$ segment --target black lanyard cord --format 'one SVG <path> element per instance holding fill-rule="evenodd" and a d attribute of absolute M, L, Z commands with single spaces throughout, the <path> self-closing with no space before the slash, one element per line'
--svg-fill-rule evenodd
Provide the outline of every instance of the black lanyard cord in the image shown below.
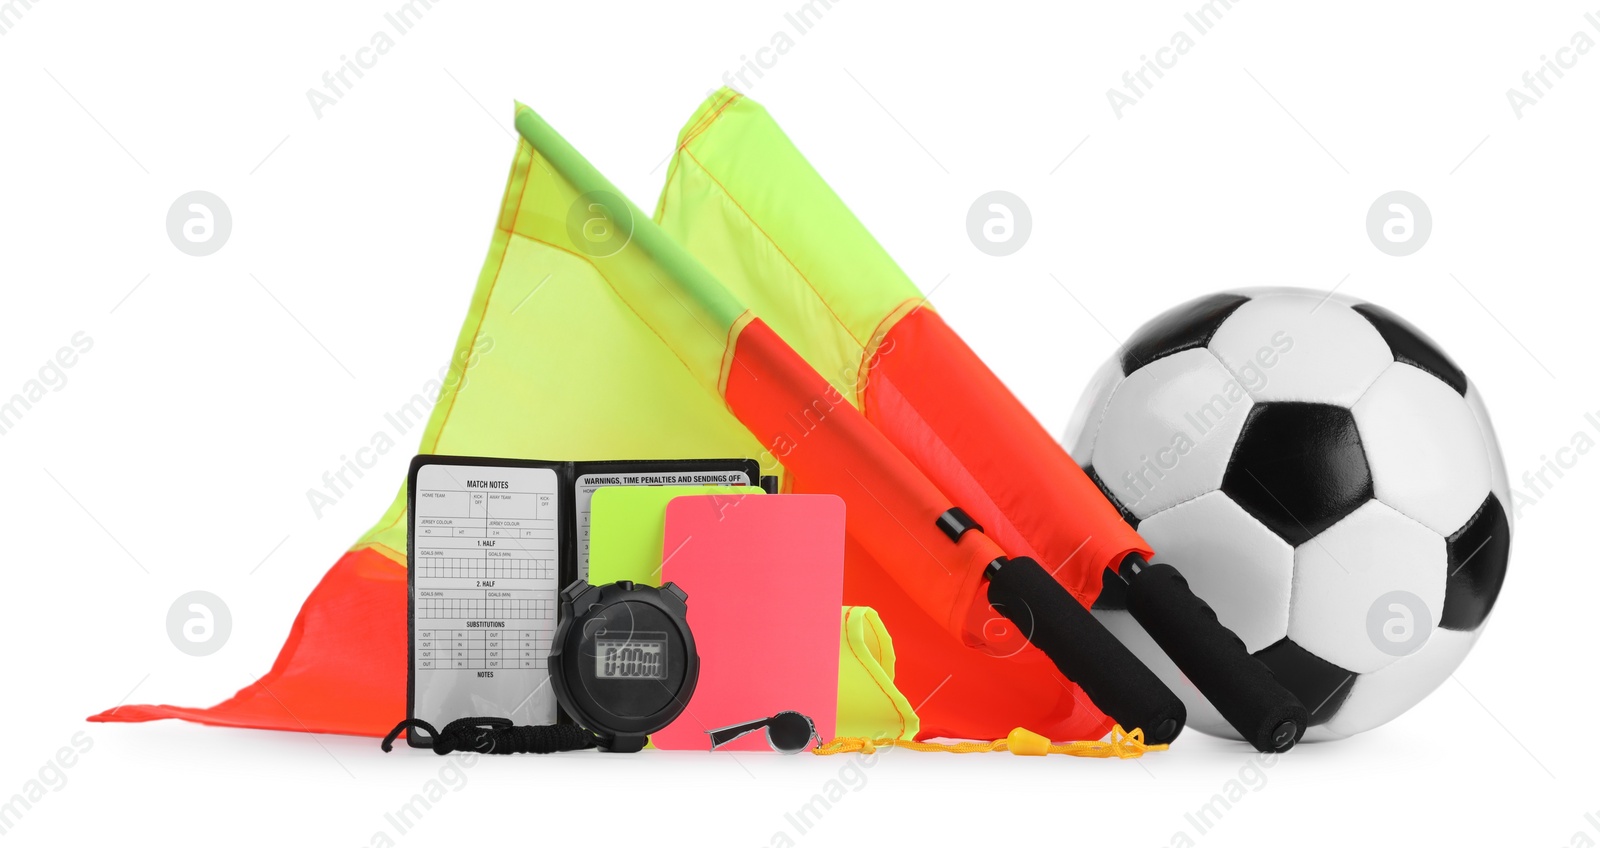
<path fill-rule="evenodd" d="M 505 754 L 528 753 L 543 754 L 592 748 L 596 746 L 595 736 L 575 723 L 540 726 L 515 726 L 510 719 L 485 717 L 469 717 L 451 721 L 440 732 L 424 720 L 412 718 L 400 722 L 382 741 L 382 750 L 389 753 L 401 732 L 414 728 L 424 731 L 432 741 L 435 754 L 443 755 L 458 751 L 473 751 L 483 754 Z"/>

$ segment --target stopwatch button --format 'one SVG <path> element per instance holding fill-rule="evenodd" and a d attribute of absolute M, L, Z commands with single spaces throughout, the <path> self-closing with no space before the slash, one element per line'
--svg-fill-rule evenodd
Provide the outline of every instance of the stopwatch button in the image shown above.
<path fill-rule="evenodd" d="M 687 593 L 674 583 L 669 582 L 660 587 L 661 591 L 674 597 L 680 602 L 686 604 L 687 598 Z"/>

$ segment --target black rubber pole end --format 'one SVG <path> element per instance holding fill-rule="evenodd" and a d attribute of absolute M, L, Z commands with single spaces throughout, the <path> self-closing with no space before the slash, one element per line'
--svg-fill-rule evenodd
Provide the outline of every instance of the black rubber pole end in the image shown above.
<path fill-rule="evenodd" d="M 1142 729 L 1148 744 L 1168 744 L 1178 736 L 1186 723 L 1186 710 L 1181 700 L 1064 588 L 1032 558 L 1020 557 L 996 561 L 987 571 L 990 581 L 987 597 L 991 605 L 1019 628 L 1028 640 L 1050 658 L 1065 677 L 1079 685 L 1095 706 L 1127 730 Z"/>
<path fill-rule="evenodd" d="M 1172 566 L 1164 564 L 1147 565 L 1141 562 L 1133 570 L 1124 565 L 1123 576 L 1128 582 L 1128 608 L 1135 618 L 1236 731 L 1259 751 L 1277 754 L 1291 749 L 1303 735 L 1309 720 L 1308 711 L 1245 646 L 1235 633 L 1220 623 L 1212 609 L 1192 592 L 1183 576 Z"/>

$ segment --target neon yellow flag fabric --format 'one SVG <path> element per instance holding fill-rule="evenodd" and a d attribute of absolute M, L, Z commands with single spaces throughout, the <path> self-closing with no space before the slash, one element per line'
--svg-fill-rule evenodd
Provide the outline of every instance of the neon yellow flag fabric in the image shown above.
<path fill-rule="evenodd" d="M 895 685 L 896 654 L 890 633 L 875 610 L 861 606 L 845 606 L 841 613 L 841 654 L 836 735 L 842 737 L 915 739 L 920 730 L 920 722 L 912 705 Z"/>
<path fill-rule="evenodd" d="M 905 312 L 925 304 L 924 296 L 808 164 L 760 105 L 725 87 L 704 101 L 681 131 L 654 217 L 667 233 L 686 247 L 858 408 L 868 363 L 886 327 Z M 806 231 L 827 233 L 806 240 L 792 235 Z"/>
<path fill-rule="evenodd" d="M 654 281 L 666 275 L 639 251 L 626 249 L 627 232 L 604 233 L 614 201 L 603 197 L 586 197 L 560 178 L 527 141 L 519 142 L 491 245 L 458 340 L 450 374 L 420 444 L 418 452 L 568 460 L 610 458 L 695 458 L 760 455 L 761 447 L 699 375 L 719 373 L 726 350 L 725 327 L 709 332 L 695 324 L 677 334 L 689 342 L 670 348 L 612 288 L 622 284 L 672 297 Z M 405 544 L 405 500 L 403 488 L 387 513 L 354 547 L 376 547 L 403 564 Z M 673 304 L 685 323 L 696 321 Z"/>

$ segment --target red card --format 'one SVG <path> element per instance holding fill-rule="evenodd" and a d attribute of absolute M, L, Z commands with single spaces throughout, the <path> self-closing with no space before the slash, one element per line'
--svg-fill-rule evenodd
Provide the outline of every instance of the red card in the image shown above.
<path fill-rule="evenodd" d="M 662 579 L 678 584 L 688 595 L 688 619 L 700 658 L 700 679 L 687 709 L 674 723 L 650 737 L 655 747 L 668 750 L 710 750 L 708 731 L 759 720 L 789 709 L 810 716 L 822 741 L 833 738 L 836 721 L 845 524 L 845 503 L 834 495 L 705 495 L 674 498 L 666 508 Z M 770 751 L 763 731 L 756 731 L 717 749 L 735 751 Z"/>

